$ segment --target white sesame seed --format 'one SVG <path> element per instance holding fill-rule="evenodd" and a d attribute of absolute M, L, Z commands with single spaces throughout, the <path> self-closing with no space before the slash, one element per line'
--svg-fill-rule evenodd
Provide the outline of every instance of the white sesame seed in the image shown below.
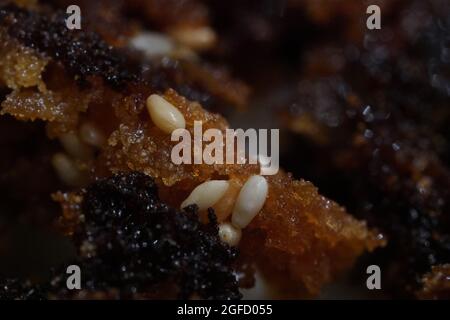
<path fill-rule="evenodd" d="M 78 159 L 86 160 L 92 157 L 93 151 L 89 146 L 83 143 L 75 133 L 70 132 L 60 136 L 59 139 L 65 150 L 72 156 Z"/>
<path fill-rule="evenodd" d="M 147 109 L 152 120 L 156 126 L 166 133 L 171 134 L 173 130 L 186 127 L 185 120 L 183 115 L 177 108 L 162 97 L 155 94 L 153 94 L 148 97 L 147 102 Z"/>
<path fill-rule="evenodd" d="M 175 46 L 174 42 L 170 38 L 165 35 L 161 33 L 151 32 L 142 32 L 137 35 L 131 39 L 129 45 L 134 48 L 138 50 L 143 51 L 148 57 L 157 56 L 168 55 L 174 50 Z"/>
<path fill-rule="evenodd" d="M 226 243 L 231 246 L 237 246 L 240 241 L 242 234 L 241 228 L 237 228 L 230 223 L 222 223 L 219 225 L 219 229 L 218 233 L 220 238 L 222 242 Z"/>
<path fill-rule="evenodd" d="M 268 184 L 266 180 L 263 176 L 255 175 L 250 177 L 243 186 L 239 194 L 234 207 L 232 217 L 232 222 L 234 226 L 241 228 L 245 228 L 262 208 L 264 205 L 266 198 L 268 194 Z"/>
<path fill-rule="evenodd" d="M 83 185 L 86 180 L 86 176 L 78 169 L 76 165 L 66 154 L 62 153 L 58 153 L 52 156 L 52 164 L 54 168 L 62 182 L 70 186 L 79 186 Z"/>
<path fill-rule="evenodd" d="M 213 208 L 217 217 L 218 221 L 221 222 L 227 220 L 232 213 L 236 199 L 237 199 L 241 187 L 241 183 L 235 179 L 231 179 L 227 182 L 229 182 L 229 187 L 223 196 L 218 202 L 214 204 Z"/>
<path fill-rule="evenodd" d="M 104 145 L 106 140 L 103 134 L 94 124 L 88 122 L 84 122 L 80 127 L 80 137 L 82 141 L 92 146 L 99 147 L 103 146 Z"/>
<path fill-rule="evenodd" d="M 210 27 L 204 26 L 194 26 L 190 27 L 185 26 L 181 27 L 178 27 L 169 31 L 169 33 L 175 40 L 184 45 L 195 50 L 203 50 L 211 48 L 215 43 L 217 39 L 216 33 Z"/>
<path fill-rule="evenodd" d="M 212 181 L 207 181 L 201 184 L 194 189 L 188 197 L 187 199 L 182 202 L 181 207 L 182 209 L 192 204 L 197 204 L 199 211 L 203 211 L 211 207 L 222 198 L 222 197 L 226 192 L 229 186 L 228 181 L 220 180 L 210 180 Z"/>

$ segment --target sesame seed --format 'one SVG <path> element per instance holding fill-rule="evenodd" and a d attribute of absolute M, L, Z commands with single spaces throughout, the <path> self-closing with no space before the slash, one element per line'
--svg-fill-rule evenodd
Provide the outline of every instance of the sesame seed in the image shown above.
<path fill-rule="evenodd" d="M 79 137 L 73 132 L 69 132 L 60 136 L 59 139 L 62 145 L 67 152 L 73 157 L 79 159 L 86 160 L 92 158 L 93 154 L 93 150 L 87 145 L 81 141 Z"/>
<path fill-rule="evenodd" d="M 62 153 L 58 153 L 52 156 L 52 164 L 59 177 L 61 181 L 70 186 L 81 186 L 85 183 L 87 178 L 77 167 L 73 160 L 69 158 L 66 154 Z"/>
<path fill-rule="evenodd" d="M 229 179 L 229 187 L 223 196 L 213 207 L 216 215 L 219 222 L 225 221 L 232 213 L 234 205 L 239 193 L 242 184 L 238 181 L 234 179 Z"/>
<path fill-rule="evenodd" d="M 268 193 L 268 184 L 266 179 L 263 176 L 255 175 L 250 177 L 243 186 L 239 194 L 234 207 L 232 217 L 232 223 L 237 227 L 241 228 L 245 228 L 253 219 L 263 207 L 267 197 Z"/>
<path fill-rule="evenodd" d="M 182 209 L 192 204 L 197 204 L 199 211 L 203 211 L 211 207 L 221 199 L 226 192 L 229 186 L 228 181 L 220 180 L 211 180 L 203 183 L 196 187 L 191 193 L 186 200 L 182 201 L 181 208 Z"/>
<path fill-rule="evenodd" d="M 161 33 L 151 32 L 143 32 L 133 37 L 130 41 L 130 46 L 138 50 L 143 51 L 146 55 L 150 57 L 157 56 L 161 56 L 170 54 L 174 49 L 175 45 L 171 39 L 165 35 Z"/>
<path fill-rule="evenodd" d="M 242 234 L 241 228 L 237 228 L 230 223 L 222 223 L 220 224 L 219 225 L 219 229 L 218 233 L 220 238 L 222 242 L 226 243 L 231 246 L 237 246 L 240 241 Z"/>
<path fill-rule="evenodd" d="M 186 125 L 185 120 L 183 115 L 177 108 L 162 97 L 155 94 L 153 94 L 148 97 L 146 105 L 150 116 L 155 125 L 165 133 L 171 134 L 173 130 L 181 128 L 185 128 Z"/>
<path fill-rule="evenodd" d="M 205 50 L 211 48 L 216 42 L 217 38 L 216 34 L 213 29 L 207 26 L 192 26 L 190 27 L 186 26 L 178 27 L 169 31 L 169 34 L 177 41 L 183 45 L 195 50 Z"/>

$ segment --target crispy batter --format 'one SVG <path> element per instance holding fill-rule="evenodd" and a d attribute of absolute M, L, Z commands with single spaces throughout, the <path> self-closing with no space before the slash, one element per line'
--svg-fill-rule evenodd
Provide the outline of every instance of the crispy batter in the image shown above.
<path fill-rule="evenodd" d="M 97 31 L 109 44 L 124 48 L 128 45 L 131 38 L 141 32 L 142 26 L 133 25 L 134 20 L 129 21 L 129 12 L 144 16 L 152 26 L 156 25 L 161 29 L 170 29 L 176 27 L 204 25 L 208 23 L 206 8 L 200 3 L 196 1 L 115 1 L 111 3 L 107 0 L 97 1 L 81 0 L 77 1 L 53 0 L 51 2 L 55 7 L 63 9 L 72 4 L 79 5 L 83 15 L 83 20 L 87 29 Z M 203 106 L 214 110 L 224 112 L 230 104 L 234 106 L 242 107 L 246 106 L 250 92 L 248 87 L 241 81 L 232 78 L 227 69 L 196 61 L 196 56 L 193 52 L 187 59 L 174 60 L 164 56 L 164 60 L 155 59 L 149 63 L 145 59 L 140 67 L 143 72 L 143 76 L 155 89 L 164 90 L 171 88 L 190 99 L 201 102 Z M 179 50 L 189 52 L 188 48 L 180 47 Z M 94 56 L 89 59 L 94 60 Z M 182 10 L 183 14 L 179 14 Z"/>
<path fill-rule="evenodd" d="M 100 154 L 96 159 L 92 177 L 105 176 L 121 171 L 140 171 L 152 176 L 160 187 L 162 199 L 177 207 L 185 196 L 199 183 L 215 177 L 234 178 L 242 181 L 258 171 L 258 166 L 242 165 L 190 165 L 174 166 L 170 160 L 170 154 L 173 142 L 152 124 L 144 107 L 145 98 L 155 90 L 144 82 L 134 82 L 132 74 L 122 69 L 123 57 L 98 41 L 95 35 L 90 36 L 80 33 L 76 38 L 61 36 L 61 40 L 70 49 L 73 45 L 72 40 L 77 40 L 77 47 L 89 51 L 95 48 L 99 48 L 99 55 L 90 61 L 80 56 L 70 61 L 65 60 L 66 51 L 46 42 L 40 42 L 40 34 L 34 37 L 34 33 L 18 32 L 22 24 L 14 24 L 8 35 L 15 38 L 10 41 L 19 56 L 22 49 L 17 40 L 38 50 L 36 57 L 43 54 L 64 67 L 64 73 L 54 68 L 47 68 L 45 78 L 52 79 L 56 73 L 61 84 L 57 86 L 47 85 L 48 91 L 31 90 L 42 102 L 42 95 L 61 96 L 66 101 L 73 99 L 88 99 L 86 103 L 71 107 L 71 103 L 67 106 L 71 111 L 60 112 L 57 100 L 45 99 L 45 109 L 48 113 L 43 114 L 41 109 L 22 103 L 20 97 L 29 93 L 28 89 L 21 87 L 8 96 L 3 111 L 23 119 L 41 119 L 49 122 L 49 131 L 52 136 L 58 136 L 68 128 L 75 129 L 85 120 L 95 125 L 108 137 L 108 144 L 99 150 Z M 294 181 L 286 174 L 281 173 L 269 178 L 269 197 L 262 212 L 249 226 L 249 240 L 253 232 L 257 233 L 260 241 L 248 241 L 257 248 L 251 248 L 258 255 L 253 259 L 260 261 L 277 257 L 286 262 L 286 270 L 273 266 L 274 275 L 268 273 L 269 278 L 283 272 L 295 280 L 292 285 L 305 287 L 308 292 L 316 295 L 322 285 L 350 266 L 359 255 L 366 250 L 372 250 L 385 242 L 374 232 L 368 231 L 364 224 L 347 215 L 344 209 L 333 202 L 320 196 L 310 183 L 303 181 Z M 194 119 L 203 121 L 203 130 L 210 128 L 226 129 L 227 123 L 221 116 L 206 111 L 197 103 L 189 101 L 172 90 L 167 90 L 163 96 L 182 111 L 191 134 Z M 11 13 L 16 19 L 23 18 L 32 24 L 37 21 L 43 21 L 50 33 L 61 34 L 63 27 L 56 27 L 58 20 L 51 20 L 13 8 L 2 8 L 1 15 L 4 21 L 11 22 Z M 89 87 L 81 87 L 68 76 L 74 73 L 89 80 Z M 71 123 L 56 130 L 54 123 Z M 95 65 L 99 58 L 106 59 L 99 66 Z M 106 87 L 104 83 L 113 85 L 114 91 Z M 121 89 L 119 85 L 125 84 L 127 88 Z M 106 81 L 95 81 L 99 77 Z"/>

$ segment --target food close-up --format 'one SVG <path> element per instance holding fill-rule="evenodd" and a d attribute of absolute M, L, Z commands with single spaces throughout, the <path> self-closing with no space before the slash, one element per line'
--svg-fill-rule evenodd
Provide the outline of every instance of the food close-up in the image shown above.
<path fill-rule="evenodd" d="M 95 0 L 0 0 L 0 279 L 0 300 L 133 299 L 233 300 L 248 299 L 450 299 L 450 2 L 446 0 Z M 72 284 L 71 270 L 80 275 Z"/>

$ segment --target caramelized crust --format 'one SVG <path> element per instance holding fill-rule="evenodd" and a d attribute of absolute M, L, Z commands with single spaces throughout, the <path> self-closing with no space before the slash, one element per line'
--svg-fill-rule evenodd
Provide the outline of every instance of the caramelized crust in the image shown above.
<path fill-rule="evenodd" d="M 11 6 L 0 9 L 0 20 L 5 39 L 1 44 L 5 52 L 14 58 L 4 61 L 0 77 L 13 90 L 2 104 L 2 113 L 11 115 L 21 120 L 42 120 L 48 123 L 47 129 L 50 137 L 59 137 L 68 132 L 76 133 L 85 121 L 96 127 L 107 139 L 107 143 L 96 150 L 96 157 L 86 161 L 77 158 L 77 162 L 89 171 L 91 181 L 120 172 L 139 171 L 154 178 L 160 190 L 161 199 L 176 208 L 191 190 L 205 180 L 217 178 L 244 181 L 250 176 L 259 172 L 258 165 L 174 165 L 170 158 L 171 149 L 175 143 L 152 123 L 145 109 L 145 99 L 151 94 L 159 92 L 125 66 L 126 56 L 109 47 L 94 34 L 82 32 L 68 34 L 59 15 L 46 16 L 42 13 L 30 12 Z M 349 216 L 342 207 L 320 195 L 310 182 L 293 180 L 289 175 L 281 172 L 274 176 L 267 177 L 269 184 L 269 195 L 263 209 L 244 232 L 242 252 L 260 265 L 268 278 L 276 281 L 281 273 L 294 289 L 301 287 L 310 294 L 316 295 L 323 285 L 351 266 L 357 257 L 367 250 L 371 251 L 386 242 L 377 232 L 368 230 L 365 224 Z M 164 90 L 164 98 L 178 108 L 186 119 L 186 126 L 193 138 L 193 121 L 203 121 L 203 129 L 216 128 L 224 131 L 228 126 L 226 120 L 220 115 L 206 111 L 199 103 L 190 101 L 173 90 Z M 32 61 L 40 66 L 34 74 L 21 74 L 19 78 L 4 71 L 11 67 L 7 61 Z M 49 42 L 48 38 L 55 39 L 56 43 Z"/>

